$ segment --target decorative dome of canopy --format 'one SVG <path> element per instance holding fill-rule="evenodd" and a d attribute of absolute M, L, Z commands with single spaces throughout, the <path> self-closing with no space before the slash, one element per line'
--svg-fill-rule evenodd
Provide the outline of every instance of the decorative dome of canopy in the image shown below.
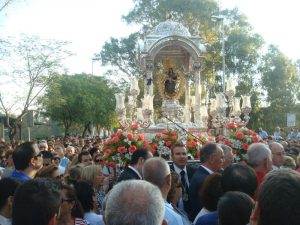
<path fill-rule="evenodd" d="M 151 33 L 151 35 L 168 36 L 177 35 L 179 36 L 190 37 L 191 35 L 187 28 L 180 23 L 174 21 L 170 19 L 160 23 L 155 27 Z"/>

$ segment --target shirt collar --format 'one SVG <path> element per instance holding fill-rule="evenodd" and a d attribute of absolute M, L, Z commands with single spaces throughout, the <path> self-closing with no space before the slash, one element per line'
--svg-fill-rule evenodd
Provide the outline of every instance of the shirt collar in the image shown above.
<path fill-rule="evenodd" d="M 201 165 L 209 174 L 213 174 L 214 172 L 208 168 L 203 165 Z"/>
<path fill-rule="evenodd" d="M 186 166 L 182 169 L 178 167 L 174 164 L 173 164 L 175 172 L 178 174 L 180 174 L 180 173 L 182 170 L 186 172 L 184 173 L 187 174 L 187 171 Z"/>
<path fill-rule="evenodd" d="M 141 179 L 143 179 L 140 173 L 133 167 L 129 165 L 128 167 L 134 171 L 139 177 Z"/>

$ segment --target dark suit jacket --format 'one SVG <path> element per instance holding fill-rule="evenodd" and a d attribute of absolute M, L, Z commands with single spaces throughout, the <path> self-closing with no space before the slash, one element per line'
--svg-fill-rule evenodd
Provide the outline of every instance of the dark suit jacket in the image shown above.
<path fill-rule="evenodd" d="M 195 172 L 190 182 L 189 193 L 189 201 L 191 209 L 189 216 L 190 220 L 193 221 L 197 214 L 198 214 L 202 207 L 202 203 L 199 200 L 199 195 L 198 197 L 199 192 L 201 189 L 206 178 L 209 174 L 210 173 L 201 166 L 195 171 Z"/>
<path fill-rule="evenodd" d="M 192 177 L 194 173 L 197 169 L 197 167 L 188 165 L 186 165 L 186 169 L 188 178 L 189 185 L 190 187 L 190 184 Z M 183 201 L 184 206 L 184 210 L 188 213 L 192 210 L 191 209 L 189 201 Z M 171 164 L 170 167 L 171 171 L 174 171 L 175 173 L 175 169 L 173 164 Z M 189 194 L 189 192 L 186 193 Z M 180 177 L 180 174 L 179 175 Z"/>
<path fill-rule="evenodd" d="M 129 180 L 133 179 L 140 180 L 140 177 L 138 175 L 135 171 L 128 167 L 126 167 L 122 173 L 120 175 L 117 180 L 117 183 L 125 180 Z"/>

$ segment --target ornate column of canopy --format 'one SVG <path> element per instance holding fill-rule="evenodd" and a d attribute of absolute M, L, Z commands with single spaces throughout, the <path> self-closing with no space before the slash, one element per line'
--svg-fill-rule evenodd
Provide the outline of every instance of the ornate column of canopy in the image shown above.
<path fill-rule="evenodd" d="M 146 78 L 144 81 L 144 94 L 147 95 L 153 96 L 153 71 L 154 67 L 153 62 L 152 60 L 148 60 L 146 63 L 145 70 L 146 68 L 145 72 Z"/>
<path fill-rule="evenodd" d="M 195 62 L 193 66 L 194 71 L 195 83 L 195 109 L 194 120 L 195 124 L 200 125 L 201 123 L 201 114 L 200 110 L 201 104 L 201 95 L 200 72 L 200 62 Z"/>
<path fill-rule="evenodd" d="M 185 76 L 185 99 L 184 116 L 184 121 L 186 124 L 190 123 L 191 119 L 191 107 L 190 100 L 191 102 L 190 95 L 190 86 L 189 81 L 190 83 L 190 78 L 189 73 L 186 73 Z"/>

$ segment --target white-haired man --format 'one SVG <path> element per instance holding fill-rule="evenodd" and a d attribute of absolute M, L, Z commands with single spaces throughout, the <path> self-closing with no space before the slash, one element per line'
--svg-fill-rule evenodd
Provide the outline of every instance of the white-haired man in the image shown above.
<path fill-rule="evenodd" d="M 248 164 L 255 170 L 258 180 L 258 184 L 260 185 L 261 184 L 264 177 L 272 168 L 272 156 L 271 151 L 268 146 L 268 145 L 261 143 L 254 143 L 249 146 L 247 153 L 248 159 Z"/>
<path fill-rule="evenodd" d="M 168 222 L 169 225 L 183 225 L 183 221 L 181 216 L 174 211 L 174 209 L 171 204 L 167 203 L 166 201 L 168 193 L 171 187 L 171 177 L 170 168 L 166 161 L 160 158 L 150 158 L 144 163 L 142 171 L 144 179 L 149 182 L 157 186 L 160 190 L 162 196 L 165 201 L 165 213 L 164 217 Z"/>
<path fill-rule="evenodd" d="M 164 218 L 164 201 L 161 194 L 159 189 L 151 183 L 141 180 L 128 180 L 119 183 L 115 185 L 109 194 L 106 203 L 106 207 L 104 213 L 104 221 L 106 225 L 165 225 L 167 224 Z"/>
<path fill-rule="evenodd" d="M 272 164 L 273 162 L 272 168 L 273 170 L 278 169 L 280 169 L 284 162 L 285 151 L 282 144 L 281 144 L 277 142 L 271 142 L 269 145 L 269 147 L 272 153 Z"/>

